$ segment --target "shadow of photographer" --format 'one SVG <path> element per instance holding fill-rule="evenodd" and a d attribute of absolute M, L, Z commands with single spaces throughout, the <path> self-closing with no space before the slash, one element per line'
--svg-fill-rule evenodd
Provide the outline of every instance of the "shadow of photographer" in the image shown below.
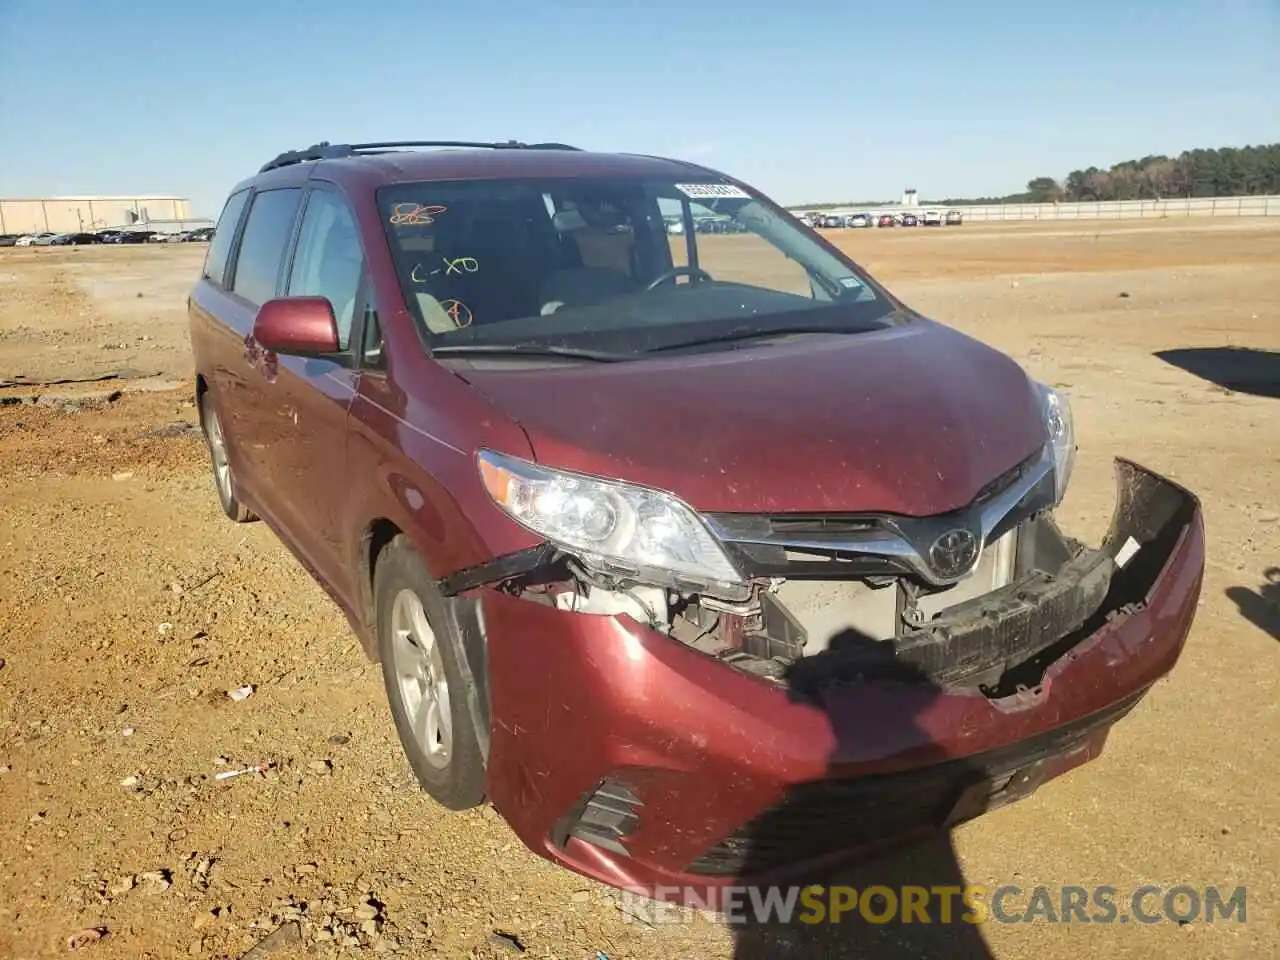
<path fill-rule="evenodd" d="M 759 888 L 752 900 L 767 903 L 767 885 L 824 887 L 801 894 L 797 910 L 787 922 L 743 911 L 732 925 L 735 959 L 856 957 L 865 960 L 912 957 L 987 960 L 993 957 L 961 895 L 967 884 L 946 825 L 985 810 L 990 773 L 966 761 L 946 757 L 928 731 L 925 719 L 945 691 L 918 669 L 894 658 L 888 646 L 850 629 L 833 638 L 827 651 L 798 660 L 785 677 L 792 695 L 825 711 L 836 743 L 829 761 L 828 779 L 796 788 L 748 827 L 739 875 L 747 886 Z M 832 696 L 841 683 L 872 678 L 856 719 L 843 709 L 839 696 Z M 908 769 L 867 775 L 856 773 L 851 767 L 874 758 L 902 758 Z M 787 866 L 798 861 L 820 862 L 824 856 L 828 862 L 798 875 Z M 859 851 L 851 865 L 846 852 Z"/>
<path fill-rule="evenodd" d="M 1255 591 L 1243 586 L 1228 587 L 1225 592 L 1226 596 L 1234 602 L 1243 617 L 1270 635 L 1273 639 L 1280 640 L 1280 566 L 1272 566 L 1264 572 L 1264 583 Z"/>

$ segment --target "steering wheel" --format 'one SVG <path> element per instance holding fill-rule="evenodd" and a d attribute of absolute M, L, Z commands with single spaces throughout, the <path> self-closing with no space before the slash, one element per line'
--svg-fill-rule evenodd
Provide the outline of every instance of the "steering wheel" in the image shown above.
<path fill-rule="evenodd" d="M 677 266 L 665 271 L 646 285 L 645 290 L 650 292 L 665 283 L 673 282 L 681 276 L 688 276 L 691 280 L 696 279 L 714 282 L 714 278 L 707 272 L 699 267 L 683 266 Z"/>

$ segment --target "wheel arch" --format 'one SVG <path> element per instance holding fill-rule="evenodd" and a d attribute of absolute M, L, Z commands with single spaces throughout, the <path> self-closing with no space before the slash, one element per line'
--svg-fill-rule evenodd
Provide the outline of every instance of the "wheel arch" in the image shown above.
<path fill-rule="evenodd" d="M 399 524 L 386 516 L 379 516 L 370 521 L 365 527 L 360 538 L 357 564 L 360 611 L 367 635 L 360 638 L 366 653 L 372 659 L 377 659 L 377 619 L 373 585 L 378 559 L 389 544 L 398 536 L 408 536 Z M 422 556 L 421 548 L 414 543 L 415 550 Z"/>
<path fill-rule="evenodd" d="M 468 709 L 482 755 L 487 763 L 490 742 L 491 708 L 487 642 L 484 631 L 483 613 L 478 597 L 457 596 L 443 599 L 452 629 L 441 630 L 441 636 L 454 645 L 455 658 L 462 671 Z M 374 587 L 378 562 L 389 546 L 399 538 L 417 554 L 430 576 L 434 577 L 431 556 L 412 535 L 392 518 L 380 515 L 366 524 L 360 539 L 358 566 L 359 589 L 363 627 L 359 637 L 366 654 L 374 661 L 378 661 L 377 608 Z"/>
<path fill-rule="evenodd" d="M 197 413 L 202 414 L 204 399 L 209 389 L 207 380 L 202 373 L 197 373 L 195 379 L 195 391 L 194 395 L 195 399 Z M 204 423 L 203 416 L 200 416 L 200 422 L 201 430 L 204 431 Z"/>

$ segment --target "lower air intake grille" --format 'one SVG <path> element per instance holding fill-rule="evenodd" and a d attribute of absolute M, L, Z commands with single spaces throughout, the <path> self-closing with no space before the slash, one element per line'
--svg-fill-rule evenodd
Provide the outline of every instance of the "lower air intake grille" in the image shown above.
<path fill-rule="evenodd" d="M 783 802 L 765 811 L 690 864 L 687 871 L 695 875 L 749 878 L 844 850 L 853 850 L 922 829 L 941 828 L 965 789 L 985 779 L 997 779 L 1040 760 L 1064 754 L 1083 744 L 1090 734 L 1118 720 L 1138 702 L 1140 694 L 1079 722 L 982 755 L 903 772 L 805 783 L 792 788 Z"/>
<path fill-rule="evenodd" d="M 570 836 L 626 857 L 630 855 L 622 841 L 639 826 L 638 808 L 643 805 L 636 793 L 617 779 L 610 778 L 603 781 L 581 799 L 557 832 L 557 842 L 562 846 Z"/>

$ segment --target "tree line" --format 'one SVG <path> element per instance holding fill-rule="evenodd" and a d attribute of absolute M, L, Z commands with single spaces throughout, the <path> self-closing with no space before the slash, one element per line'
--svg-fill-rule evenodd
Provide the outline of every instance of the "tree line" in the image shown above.
<path fill-rule="evenodd" d="M 1028 180 L 1025 191 L 1001 197 L 969 198 L 950 198 L 938 202 L 951 205 L 1032 202 L 1108 201 L 1280 194 L 1280 143 L 1239 148 L 1199 149 L 1185 151 L 1175 158 L 1162 155 L 1152 155 L 1115 164 L 1105 170 L 1095 167 L 1071 171 L 1062 182 L 1048 175 Z"/>
<path fill-rule="evenodd" d="M 1187 150 L 1174 159 L 1160 154 L 1114 164 L 1106 170 L 1095 167 L 1071 171 L 1062 182 L 1050 176 L 1035 177 L 1028 182 L 1024 191 L 1003 196 L 959 197 L 921 201 L 922 206 L 952 206 L 1009 203 L 1133 200 L 1193 197 L 1217 197 L 1280 194 L 1280 144 Z M 896 205 L 894 201 L 826 202 L 791 206 L 795 210 L 818 210 L 842 207 L 873 207 Z"/>

